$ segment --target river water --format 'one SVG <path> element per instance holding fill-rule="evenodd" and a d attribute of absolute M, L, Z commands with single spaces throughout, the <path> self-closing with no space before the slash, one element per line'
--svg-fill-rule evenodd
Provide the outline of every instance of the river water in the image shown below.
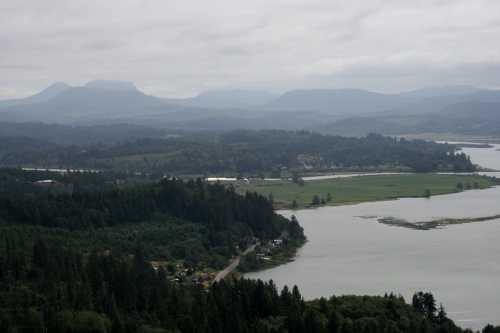
<path fill-rule="evenodd" d="M 280 287 L 287 285 L 298 285 L 306 299 L 323 296 L 348 294 L 379 295 L 392 292 L 403 295 L 409 302 L 415 291 L 431 291 L 439 301 L 444 304 L 449 316 L 461 326 L 478 329 L 489 323 L 500 325 L 500 220 L 496 220 L 449 226 L 445 228 L 422 231 L 377 223 L 377 217 L 392 216 L 416 222 L 449 217 L 455 218 L 488 216 L 500 214 L 500 187 L 482 190 L 473 190 L 447 195 L 435 196 L 429 199 L 419 198 L 408 198 L 390 201 L 365 203 L 356 205 L 281 212 L 285 217 L 295 213 L 304 229 L 309 241 L 298 252 L 295 261 L 275 268 L 245 275 L 250 278 L 271 279 Z M 491 148 L 465 148 L 464 152 L 470 155 L 473 162 L 485 167 L 500 170 L 500 144 Z M 494 176 L 500 173 L 487 173 Z"/>

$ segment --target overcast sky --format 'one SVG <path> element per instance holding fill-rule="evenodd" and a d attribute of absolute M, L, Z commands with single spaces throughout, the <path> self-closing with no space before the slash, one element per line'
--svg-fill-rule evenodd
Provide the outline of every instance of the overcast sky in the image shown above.
<path fill-rule="evenodd" d="M 407 0 L 210 0 L 5 0 L 0 2 L 0 99 L 19 97 L 33 93 L 58 80 L 77 85 L 93 79 L 114 79 L 134 81 L 141 90 L 159 96 L 187 96 L 206 90 L 233 88 L 263 89 L 279 92 L 289 89 L 351 87 L 390 92 L 426 86 L 457 84 L 469 84 L 486 87 L 500 87 L 500 0 L 443 0 L 429 1 Z"/>

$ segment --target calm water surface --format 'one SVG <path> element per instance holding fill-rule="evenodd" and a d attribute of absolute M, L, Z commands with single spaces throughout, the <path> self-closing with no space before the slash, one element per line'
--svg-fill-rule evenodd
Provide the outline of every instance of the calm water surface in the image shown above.
<path fill-rule="evenodd" d="M 438 196 L 427 199 L 413 198 L 337 207 L 325 207 L 311 210 L 283 211 L 283 215 L 295 214 L 304 228 L 309 241 L 299 252 L 294 262 L 276 268 L 246 275 L 251 278 L 273 279 L 278 286 L 297 284 L 307 299 L 328 295 L 355 294 L 381 295 L 387 292 L 402 294 L 408 301 L 415 291 L 431 291 L 445 306 L 450 317 L 462 326 L 478 329 L 488 323 L 500 324 L 500 220 L 450 226 L 442 229 L 422 231 L 384 225 L 377 222 L 376 217 L 389 216 L 402 218 L 412 221 L 424 221 L 447 217 L 476 217 L 500 214 L 500 186 L 491 189 L 466 191 L 461 193 Z M 500 145 L 493 148 L 465 148 L 464 152 L 470 155 L 474 162 L 489 168 L 500 169 Z"/>

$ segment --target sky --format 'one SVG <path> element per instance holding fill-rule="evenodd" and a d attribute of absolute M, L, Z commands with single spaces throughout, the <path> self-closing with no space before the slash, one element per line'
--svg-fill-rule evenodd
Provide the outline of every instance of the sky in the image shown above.
<path fill-rule="evenodd" d="M 59 80 L 77 86 L 94 79 L 132 80 L 144 93 L 165 97 L 187 97 L 203 91 L 240 88 L 281 92 L 292 89 L 327 88 L 358 88 L 384 92 L 394 92 L 422 87 L 465 84 L 493 88 L 500 88 L 500 1 L 495 0 L 260 0 L 70 0 L 0 0 L 0 99 L 16 98 L 32 94 Z"/>

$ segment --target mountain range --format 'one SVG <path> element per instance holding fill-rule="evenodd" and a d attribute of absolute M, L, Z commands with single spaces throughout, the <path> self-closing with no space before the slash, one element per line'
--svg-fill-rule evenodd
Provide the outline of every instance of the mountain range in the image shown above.
<path fill-rule="evenodd" d="M 429 131 L 447 131 L 472 135 L 484 130 L 488 133 L 500 133 L 497 116 L 500 112 L 500 91 L 483 89 L 470 86 L 454 86 L 427 88 L 394 94 L 386 94 L 357 89 L 324 89 L 292 90 L 279 95 L 257 90 L 227 90 L 205 92 L 190 98 L 161 98 L 142 93 L 132 82 L 97 80 L 75 87 L 62 83 L 55 83 L 39 93 L 22 99 L 0 101 L 0 122 L 37 122 L 78 125 L 99 124 L 129 124 L 162 128 L 189 130 L 229 130 L 237 128 L 262 129 L 271 128 L 319 130 L 326 133 L 350 135 L 360 135 L 372 132 L 387 134 L 415 133 Z"/>

